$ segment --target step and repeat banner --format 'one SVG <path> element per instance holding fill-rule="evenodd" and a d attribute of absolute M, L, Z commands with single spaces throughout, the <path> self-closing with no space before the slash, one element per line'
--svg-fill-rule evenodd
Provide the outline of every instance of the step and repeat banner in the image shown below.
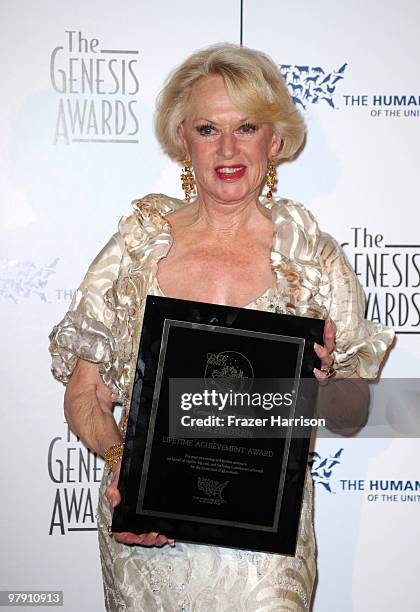
<path fill-rule="evenodd" d="M 162 154 L 153 133 L 154 102 L 167 73 L 196 49 L 221 41 L 239 43 L 265 51 L 280 65 L 295 102 L 305 116 L 308 132 L 306 147 L 297 160 L 279 167 L 277 194 L 301 201 L 313 212 L 322 227 L 341 243 L 366 291 L 368 318 L 395 327 L 398 340 L 383 370 L 383 379 L 406 380 L 405 384 L 372 389 L 373 404 L 370 424 L 385 425 L 376 436 L 374 426 L 354 438 L 326 437 L 318 440 L 310 459 L 315 487 L 315 512 L 319 576 L 313 608 L 315 612 L 415 611 L 420 609 L 420 594 L 415 583 L 420 569 L 416 547 L 420 537 L 420 481 L 416 416 L 420 405 L 418 386 L 420 367 L 420 246 L 417 171 L 420 160 L 420 87 L 417 62 L 420 6 L 416 0 L 361 2 L 263 0 L 184 2 L 132 0 L 59 3 L 52 0 L 1 2 L 1 55 L 2 59 L 0 179 L 1 223 L 0 279 L 2 419 L 1 590 L 64 590 L 64 610 L 104 610 L 95 516 L 102 461 L 86 450 L 65 424 L 62 406 L 64 388 L 52 379 L 47 348 L 50 328 L 62 318 L 89 263 L 115 230 L 119 218 L 130 210 L 130 201 L 152 191 L 182 196 L 178 167 Z"/>

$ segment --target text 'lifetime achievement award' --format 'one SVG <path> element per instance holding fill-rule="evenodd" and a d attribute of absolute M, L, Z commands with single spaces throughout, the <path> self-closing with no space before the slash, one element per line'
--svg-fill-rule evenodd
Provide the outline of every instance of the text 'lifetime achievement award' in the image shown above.
<path fill-rule="evenodd" d="M 146 303 L 133 387 L 119 485 L 122 501 L 114 510 L 112 530 L 140 533 L 155 531 L 175 540 L 292 555 L 295 551 L 317 390 L 312 368 L 320 366 L 314 351 L 314 342 L 322 343 L 324 322 L 320 320 L 148 295 Z"/>

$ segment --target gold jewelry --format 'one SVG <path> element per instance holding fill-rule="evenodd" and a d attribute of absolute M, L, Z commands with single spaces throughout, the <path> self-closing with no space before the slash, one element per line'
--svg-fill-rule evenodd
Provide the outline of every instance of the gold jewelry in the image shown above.
<path fill-rule="evenodd" d="M 111 527 L 112 526 L 108 524 L 107 527 L 107 532 L 109 536 L 109 537 L 113 538 L 113 533 Z"/>
<path fill-rule="evenodd" d="M 319 370 L 327 376 L 328 379 L 336 375 L 336 370 L 331 366 L 326 368 L 322 368 Z"/>
<path fill-rule="evenodd" d="M 122 443 L 118 444 L 115 444 L 107 448 L 104 453 L 104 459 L 109 470 L 111 471 L 113 467 L 117 464 L 120 459 L 122 458 L 124 445 Z"/>
<path fill-rule="evenodd" d="M 185 194 L 185 199 L 188 203 L 190 200 L 191 194 L 195 186 L 195 182 L 193 173 L 191 167 L 191 162 L 189 158 L 185 158 L 183 164 L 184 162 L 184 167 L 182 171 L 180 176 L 182 185 L 182 189 L 184 190 Z"/>
<path fill-rule="evenodd" d="M 275 188 L 276 180 L 276 172 L 274 164 L 272 161 L 269 161 L 267 171 L 266 186 L 268 187 L 268 191 L 266 195 L 267 199 L 271 200 L 273 196 L 271 191 Z"/>

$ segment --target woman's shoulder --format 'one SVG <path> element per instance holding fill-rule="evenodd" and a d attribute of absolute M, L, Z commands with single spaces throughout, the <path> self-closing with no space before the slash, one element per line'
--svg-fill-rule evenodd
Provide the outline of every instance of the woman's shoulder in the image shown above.
<path fill-rule="evenodd" d="M 314 215 L 305 205 L 298 201 L 290 198 L 281 197 L 273 199 L 272 208 L 273 217 L 294 223 L 307 233 L 318 234 L 320 231 L 318 223 Z"/>
<path fill-rule="evenodd" d="M 317 220 L 313 213 L 304 205 L 300 202 L 289 198 L 280 197 L 273 200 L 272 211 L 272 216 L 275 224 L 279 230 L 283 224 L 291 226 L 300 237 L 303 240 L 308 242 L 308 248 L 316 258 L 327 259 L 337 256 L 341 253 L 341 248 L 337 240 L 328 233 L 321 229 Z"/>
<path fill-rule="evenodd" d="M 313 260 L 316 256 L 319 241 L 322 235 L 318 223 L 311 211 L 298 201 L 288 198 L 283 197 L 273 199 L 271 202 L 261 201 L 271 209 L 272 219 L 275 229 L 277 246 L 280 251 L 289 258 L 301 258 L 306 261 Z"/>
<path fill-rule="evenodd" d="M 133 211 L 141 216 L 146 217 L 151 214 L 154 213 L 160 214 L 164 216 L 182 208 L 185 206 L 186 202 L 175 197 L 160 193 L 150 193 L 142 197 L 134 199 L 132 202 Z"/>
<path fill-rule="evenodd" d="M 167 229 L 168 227 L 167 215 L 182 208 L 185 204 L 185 202 L 177 198 L 158 193 L 151 193 L 139 198 L 132 200 L 132 211 L 122 217 L 119 222 L 118 229 L 120 235 L 128 248 L 136 243 Z"/>

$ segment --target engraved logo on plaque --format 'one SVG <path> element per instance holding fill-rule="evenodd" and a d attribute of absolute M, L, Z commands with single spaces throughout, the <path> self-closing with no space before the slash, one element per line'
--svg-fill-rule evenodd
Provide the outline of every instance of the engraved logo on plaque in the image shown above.
<path fill-rule="evenodd" d="M 207 384 L 212 387 L 221 390 L 228 390 L 232 388 L 233 379 L 235 379 L 235 391 L 242 392 L 248 389 L 254 377 L 254 371 L 251 363 L 247 357 L 238 351 L 227 350 L 216 353 L 207 353 L 206 358 L 207 358 L 204 375 Z M 223 379 L 229 379 L 225 383 Z"/>
<path fill-rule="evenodd" d="M 198 477 L 197 482 L 198 489 L 208 498 L 214 498 L 218 499 L 223 500 L 223 492 L 229 481 L 220 482 L 217 480 L 202 477 Z"/>
<path fill-rule="evenodd" d="M 238 351 L 230 351 L 229 350 L 216 353 L 207 353 L 207 361 L 205 371 L 205 378 L 253 378 L 254 374 L 252 366 L 247 357 Z"/>

